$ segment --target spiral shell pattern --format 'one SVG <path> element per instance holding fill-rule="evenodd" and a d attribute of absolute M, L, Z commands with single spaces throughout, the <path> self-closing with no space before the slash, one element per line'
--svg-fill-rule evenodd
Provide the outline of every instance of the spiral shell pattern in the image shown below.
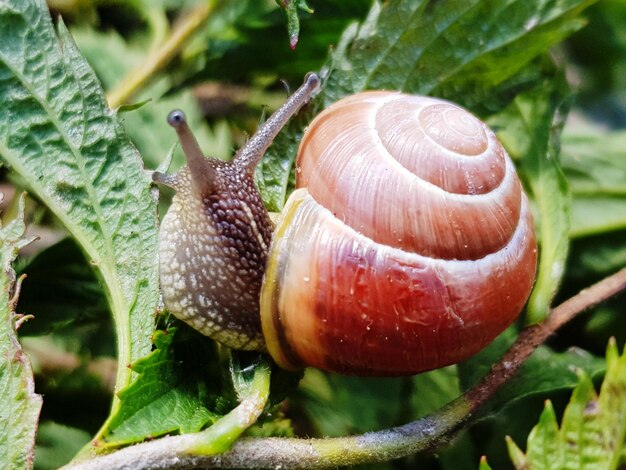
<path fill-rule="evenodd" d="M 339 101 L 318 116 L 309 127 L 301 143 L 297 161 L 297 187 L 303 187 L 291 196 L 274 233 L 261 298 L 262 326 L 269 352 L 280 365 L 289 369 L 307 366 L 360 375 L 393 375 L 412 374 L 458 362 L 479 351 L 515 320 L 526 302 L 534 280 L 536 264 L 536 244 L 528 202 L 508 155 L 487 126 L 459 106 L 438 99 L 385 92 L 366 92 Z"/>

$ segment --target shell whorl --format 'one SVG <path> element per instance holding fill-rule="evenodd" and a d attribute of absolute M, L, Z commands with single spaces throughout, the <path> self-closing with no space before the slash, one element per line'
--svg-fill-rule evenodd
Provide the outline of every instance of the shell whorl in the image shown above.
<path fill-rule="evenodd" d="M 297 187 L 306 187 L 315 199 L 354 229 L 380 243 L 428 256 L 450 259 L 476 259 L 503 247 L 511 237 L 519 219 L 521 203 L 521 188 L 511 163 L 492 131 L 465 110 L 445 101 L 424 97 L 385 92 L 371 92 L 355 95 L 336 103 L 318 116 L 303 139 L 297 163 Z"/>
<path fill-rule="evenodd" d="M 290 198 L 273 235 L 261 299 L 262 326 L 269 352 L 279 364 L 290 369 L 307 365 L 344 373 L 378 375 L 412 374 L 458 362 L 479 351 L 515 320 L 526 302 L 534 280 L 536 264 L 536 244 L 528 202 L 509 158 L 489 128 L 462 108 L 441 100 L 383 92 L 365 92 L 339 101 L 318 116 L 310 125 L 299 149 L 296 173 L 298 190 Z"/>

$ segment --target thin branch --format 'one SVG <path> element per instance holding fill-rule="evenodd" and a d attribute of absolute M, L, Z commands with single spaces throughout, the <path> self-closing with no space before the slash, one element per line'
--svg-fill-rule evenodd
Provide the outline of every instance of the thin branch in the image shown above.
<path fill-rule="evenodd" d="M 552 310 L 546 320 L 542 323 L 528 327 L 521 332 L 516 341 L 509 350 L 492 368 L 491 372 L 474 387 L 465 394 L 468 398 L 474 410 L 487 400 L 505 383 L 512 378 L 523 363 L 534 351 L 540 345 L 544 342 L 562 326 L 579 314 L 618 293 L 626 289 L 626 267 L 622 270 L 581 291 Z"/>
<path fill-rule="evenodd" d="M 107 100 L 111 109 L 115 109 L 130 100 L 137 91 L 156 76 L 157 72 L 169 64 L 186 43 L 188 39 L 202 27 L 207 19 L 215 9 L 218 4 L 218 0 L 206 0 L 193 9 L 175 28 L 164 42 L 159 47 L 154 47 L 144 61 L 128 73 L 114 89 L 108 93 Z"/>
<path fill-rule="evenodd" d="M 544 323 L 524 329 L 510 349 L 483 380 L 463 395 L 433 414 L 408 424 L 387 430 L 354 436 L 324 439 L 272 438 L 244 438 L 235 443 L 228 452 L 218 455 L 192 455 L 185 450 L 202 445 L 203 433 L 197 433 L 168 437 L 126 448 L 113 453 L 73 465 L 68 465 L 64 470 L 161 469 L 210 468 L 321 468 L 386 461 L 433 448 L 449 439 L 497 390 L 513 376 L 534 350 L 560 327 L 580 313 L 626 288 L 626 267 L 617 273 L 582 291 L 554 309 Z"/>

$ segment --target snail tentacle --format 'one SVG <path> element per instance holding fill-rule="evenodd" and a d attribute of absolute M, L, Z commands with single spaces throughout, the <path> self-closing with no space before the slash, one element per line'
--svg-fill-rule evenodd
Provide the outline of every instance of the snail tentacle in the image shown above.
<path fill-rule="evenodd" d="M 167 122 L 175 129 L 182 147 L 192 179 L 194 187 L 199 194 L 212 192 L 214 190 L 215 172 L 207 159 L 204 155 L 194 135 L 188 125 L 184 112 L 180 110 L 172 110 L 167 117 Z"/>
<path fill-rule="evenodd" d="M 305 78 L 304 82 L 288 99 L 257 131 L 240 151 L 235 155 L 234 160 L 241 168 L 245 168 L 252 173 L 271 144 L 276 136 L 289 120 L 303 105 L 307 103 L 319 88 L 320 84 L 320 79 L 315 73 L 309 73 Z"/>

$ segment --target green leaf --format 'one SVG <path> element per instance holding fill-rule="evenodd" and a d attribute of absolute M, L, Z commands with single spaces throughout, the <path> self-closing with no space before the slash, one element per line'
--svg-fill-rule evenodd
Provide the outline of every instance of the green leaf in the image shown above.
<path fill-rule="evenodd" d="M 578 382 L 578 376 L 572 368 L 577 368 L 586 371 L 589 375 L 594 376 L 604 370 L 604 361 L 581 349 L 573 348 L 565 352 L 556 352 L 546 346 L 540 346 L 528 359 L 514 378 L 504 385 L 496 395 L 491 399 L 482 413 L 496 413 L 504 408 L 522 400 L 553 393 L 557 391 L 571 389 L 575 387 Z M 515 329 L 511 327 L 502 334 L 486 348 L 469 360 L 457 365 L 462 389 L 466 390 L 488 373 L 491 366 L 510 348 L 516 337 Z"/>
<path fill-rule="evenodd" d="M 420 374 L 414 377 L 390 378 L 348 377 L 312 369 L 307 369 L 296 396 L 291 398 L 291 403 L 303 410 L 311 424 L 321 435 L 328 436 L 344 435 L 378 430 L 405 423 L 410 420 L 429 414 L 459 396 L 460 392 L 455 367 L 448 367 Z"/>
<path fill-rule="evenodd" d="M 480 461 L 479 466 L 479 470 L 491 470 L 491 468 L 488 463 L 486 457 L 483 456 Z"/>
<path fill-rule="evenodd" d="M 23 285 L 18 305 L 19 310 L 34 316 L 33 320 L 25 323 L 21 330 L 21 336 L 49 334 L 54 331 L 71 330 L 71 335 L 77 335 L 76 328 L 81 326 L 92 325 L 99 330 L 98 334 L 102 336 L 102 331 L 109 328 L 110 315 L 103 289 L 80 249 L 72 238 L 67 238 L 37 254 L 29 263 L 21 268 L 21 272 L 27 275 L 27 282 Z"/>
<path fill-rule="evenodd" d="M 597 403 L 597 410 L 594 402 L 588 403 L 584 410 L 583 419 L 597 420 L 598 425 L 594 428 L 595 433 L 591 437 L 596 444 L 603 446 L 598 455 L 591 456 L 591 460 L 599 457 L 598 462 L 610 462 L 609 468 L 616 468 L 618 464 L 622 447 L 626 436 L 626 351 L 620 356 L 615 340 L 611 340 L 607 348 L 607 372 L 601 388 Z"/>
<path fill-rule="evenodd" d="M 186 327 L 182 329 L 172 328 L 166 331 L 156 331 L 153 336 L 155 350 L 132 365 L 132 369 L 138 374 L 137 380 L 119 392 L 120 407 L 108 422 L 108 431 L 102 438 L 104 447 L 112 447 L 135 442 L 173 432 L 185 433 L 198 431 L 208 423 L 212 423 L 228 409 L 233 397 L 229 400 L 221 396 L 227 386 L 217 367 L 218 359 L 215 344 Z"/>
<path fill-rule="evenodd" d="M 294 87 L 308 71 L 320 69 L 327 57 L 329 45 L 334 45 L 349 22 L 362 19 L 369 9 L 371 2 L 360 0 L 315 0 L 315 15 L 303 15 L 299 20 L 302 40 L 301 46 L 293 50 L 286 45 L 284 15 L 270 2 L 260 2 L 256 0 L 240 0 L 236 2 L 226 2 L 209 20 L 205 35 L 185 55 L 181 68 L 173 71 L 181 87 L 207 80 L 223 80 L 227 76 L 229 82 L 245 84 L 267 84 L 268 78 L 273 82 L 284 80 Z"/>
<path fill-rule="evenodd" d="M 607 132 L 596 128 L 588 128 L 578 129 L 573 126 L 566 126 L 563 134 L 562 145 L 562 160 L 563 168 L 571 187 L 573 197 L 572 208 L 572 220 L 570 232 L 571 237 L 581 237 L 603 233 L 608 231 L 626 228 L 626 131 Z M 598 211 L 597 207 L 602 207 L 603 211 Z"/>
<path fill-rule="evenodd" d="M 604 0 L 591 7 L 586 14 L 589 24 L 569 41 L 567 47 L 571 55 L 571 59 L 578 67 L 582 73 L 579 75 L 581 92 L 585 107 L 589 108 L 591 103 L 601 115 L 601 120 L 612 120 L 616 123 L 623 122 L 623 113 L 626 100 L 623 92 L 626 88 L 626 30 L 626 4 L 621 0 Z"/>
<path fill-rule="evenodd" d="M 402 378 L 348 377 L 324 372 L 314 369 L 307 369 L 300 386 L 298 395 L 294 399 L 303 409 L 312 425 L 320 435 L 332 437 L 379 430 L 407 422 L 407 416 L 413 415 L 411 396 L 413 389 L 410 378 Z M 429 406 L 425 403 L 424 408 Z"/>
<path fill-rule="evenodd" d="M 589 279 L 598 279 L 603 275 L 607 275 L 618 270 L 626 264 L 626 247 L 623 243 L 626 235 L 626 230 L 621 230 L 582 238 L 573 240 L 573 247 L 568 268 L 568 273 L 571 278 L 576 279 L 579 284 L 583 287 L 583 283 L 588 284 Z M 605 340 L 602 344 L 606 344 Z"/>
<path fill-rule="evenodd" d="M 44 0 L 27 0 L 0 4 L 0 99 L 5 110 L 0 115 L 0 157 L 26 181 L 30 190 L 40 198 L 70 231 L 102 278 L 116 325 L 119 365 L 117 383 L 118 389 L 129 383 L 132 373 L 125 365 L 148 353 L 158 297 L 156 259 L 156 204 L 150 193 L 151 177 L 143 171 L 140 157 L 125 135 L 116 115 L 107 109 L 102 90 L 92 70 L 80 55 L 64 25 L 60 23 L 56 34 Z"/>
<path fill-rule="evenodd" d="M 583 237 L 626 228 L 626 197 L 620 196 L 603 196 L 601 192 L 596 195 L 586 195 L 574 196 L 572 203 L 571 226 L 570 232 L 572 237 Z M 597 211 L 600 206 L 603 211 Z"/>
<path fill-rule="evenodd" d="M 298 14 L 299 9 L 309 13 L 313 13 L 313 10 L 307 5 L 306 0 L 276 0 L 276 3 L 284 9 L 287 17 L 287 21 L 288 33 L 290 41 L 290 45 L 291 49 L 295 49 L 299 40 L 300 22 Z"/>
<path fill-rule="evenodd" d="M 226 376 L 224 368 L 220 366 L 220 361 L 215 343 L 183 324 L 179 327 L 156 331 L 154 335 L 155 350 L 131 366 L 138 375 L 135 381 L 120 392 L 120 407 L 108 422 L 108 431 L 97 444 L 100 449 L 108 449 L 171 433 L 195 433 L 206 427 L 201 445 L 188 449 L 189 452 L 205 455 L 226 451 L 240 434 L 256 422 L 266 406 L 269 396 L 270 368 L 258 353 L 236 353 L 231 360 L 230 376 Z"/>
<path fill-rule="evenodd" d="M 418 417 L 425 416 L 430 413 L 434 412 L 453 400 L 461 394 L 458 376 L 458 372 L 456 366 L 451 366 L 445 368 L 439 369 L 416 375 L 412 379 L 413 390 L 410 398 L 412 412 L 412 416 Z"/>
<path fill-rule="evenodd" d="M 538 423 L 529 435 L 526 454 L 530 468 L 544 470 L 571 468 L 616 469 L 619 463 L 626 430 L 626 352 L 620 357 L 614 340 L 611 340 L 607 349 L 607 371 L 598 396 L 595 391 L 591 379 L 584 371 L 579 371 L 579 382 L 564 412 L 561 428 L 559 429 L 554 411 L 550 402 L 548 401 Z"/>
<path fill-rule="evenodd" d="M 326 105 L 345 95 L 365 89 L 399 89 L 415 93 L 441 96 L 471 108 L 473 104 L 492 96 L 493 88 L 519 73 L 524 67 L 554 44 L 581 27 L 583 23 L 577 17 L 582 10 L 594 2 L 587 0 L 571 0 L 526 2 L 522 0 L 502 2 L 486 0 L 462 0 L 434 3 L 423 1 L 396 0 L 387 2 L 381 6 L 375 3 L 367 19 L 359 28 L 355 36 L 342 48 L 338 48 L 331 64 L 334 68 L 326 84 L 324 101 Z"/>
<path fill-rule="evenodd" d="M 40 424 L 37 434 L 37 446 L 35 450 L 35 470 L 51 470 L 59 468 L 69 462 L 74 455 L 79 451 L 82 446 L 88 443 L 90 439 L 90 435 L 85 431 L 48 421 Z"/>
<path fill-rule="evenodd" d="M 525 455 L 522 451 L 509 436 L 506 436 L 505 439 L 508 451 L 512 462 L 516 469 L 521 470 L 528 469 L 528 463 Z"/>
<path fill-rule="evenodd" d="M 521 170 L 527 178 L 533 198 L 538 207 L 539 217 L 537 223 L 541 249 L 536 284 L 529 300 L 527 310 L 527 323 L 538 323 L 547 316 L 553 298 L 561 281 L 568 251 L 568 243 L 570 196 L 567 183 L 560 168 L 558 158 L 562 111 L 565 99 L 569 96 L 569 89 L 561 76 L 557 75 L 551 80 L 530 91 L 519 94 L 505 110 L 489 119 L 498 136 L 513 158 L 521 158 Z"/>
<path fill-rule="evenodd" d="M 232 154 L 232 141 L 229 128 L 222 122 L 215 125 L 213 131 L 203 124 L 196 100 L 190 88 L 163 96 L 169 87 L 167 79 L 161 79 L 143 90 L 137 98 L 144 105 L 131 110 L 126 108 L 120 116 L 120 120 L 133 143 L 140 152 L 146 165 L 154 169 L 165 157 L 166 153 L 177 140 L 176 135 L 166 121 L 166 116 L 171 110 L 179 108 L 184 110 L 201 148 L 210 156 L 221 158 L 229 158 Z M 116 85 L 118 80 L 126 75 L 147 54 L 141 38 L 126 42 L 116 31 L 97 32 L 91 29 L 77 28 L 71 31 L 77 44 L 100 78 L 105 89 L 110 89 Z M 181 151 L 175 153 L 176 159 L 172 167 L 176 170 L 185 162 Z"/>
<path fill-rule="evenodd" d="M 117 361 L 111 357 L 92 355 L 87 355 L 98 346 L 84 345 L 83 341 L 70 336 L 63 336 L 56 334 L 34 338 L 22 338 L 23 348 L 30 356 L 36 376 L 37 390 L 45 398 L 41 420 L 51 420 L 59 424 L 82 429 L 93 435 L 109 415 L 117 365 Z M 79 340 L 82 347 L 81 354 L 73 353 Z"/>
<path fill-rule="evenodd" d="M 558 440 L 558 426 L 555 412 L 549 399 L 539 419 L 539 424 L 533 429 L 529 435 L 529 443 L 527 451 L 529 461 L 533 462 L 533 468 L 542 469 L 559 468 L 563 468 L 563 455 L 559 453 Z"/>
<path fill-rule="evenodd" d="M 541 57 L 553 45 L 583 25 L 577 15 L 594 0 L 569 0 L 528 2 L 524 0 L 497 2 L 485 0 L 435 2 L 404 0 L 393 0 L 381 4 L 375 1 L 366 20 L 346 29 L 334 53 L 322 70 L 327 71 L 324 87 L 315 103 L 306 112 L 305 124 L 318 111 L 344 96 L 367 89 L 396 89 L 412 93 L 440 96 L 465 106 L 482 116 L 502 110 L 518 92 L 533 88 L 544 79 L 543 63 L 534 59 Z M 303 130 L 303 125 L 290 127 L 279 136 L 264 158 L 273 169 L 272 184 L 277 189 L 263 192 L 264 201 L 273 209 L 282 208 L 290 176 L 288 169 L 292 167 L 297 148 L 290 143 Z"/>
<path fill-rule="evenodd" d="M 21 200 L 18 217 L 0 229 L 0 261 L 1 265 L 0 278 L 0 466 L 4 469 L 14 469 L 18 470 L 32 468 L 34 453 L 34 446 L 38 420 L 42 402 L 41 396 L 34 393 L 33 373 L 29 359 L 24 353 L 17 339 L 16 333 L 20 320 L 14 310 L 17 300 L 16 296 L 19 292 L 19 283 L 15 284 L 15 273 L 11 266 L 17 254 L 18 249 L 28 243 L 22 238 L 25 228 L 23 220 L 23 200 Z"/>
<path fill-rule="evenodd" d="M 291 120 L 286 129 L 275 139 L 270 148 L 257 167 L 255 175 L 255 181 L 264 201 L 266 208 L 272 212 L 280 212 L 283 206 L 290 188 L 291 170 L 293 162 L 289 159 L 284 158 L 292 153 L 297 147 L 303 135 L 303 123 L 308 120 L 308 116 L 298 115 Z"/>
<path fill-rule="evenodd" d="M 405 379 L 349 377 L 326 373 L 315 369 L 307 369 L 305 376 L 301 383 L 298 396 L 295 400 L 300 404 L 312 424 L 319 434 L 330 437 L 378 430 L 398 424 L 398 416 L 406 417 L 406 412 L 410 410 Z"/>

